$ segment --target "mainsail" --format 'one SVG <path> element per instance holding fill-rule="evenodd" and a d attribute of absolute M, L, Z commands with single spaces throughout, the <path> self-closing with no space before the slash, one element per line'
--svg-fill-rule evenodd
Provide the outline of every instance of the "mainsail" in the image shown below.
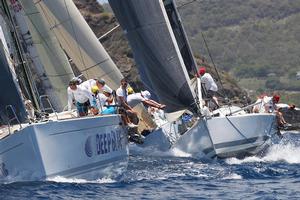
<path fill-rule="evenodd" d="M 39 70 L 39 76 L 43 83 L 43 87 L 46 91 L 46 94 L 49 96 L 52 103 L 57 111 L 62 111 L 66 103 L 67 95 L 66 88 L 70 79 L 74 77 L 73 72 L 66 56 L 64 52 L 61 48 L 55 36 L 48 28 L 47 23 L 40 14 L 32 0 L 21 0 L 22 6 L 24 13 L 26 19 L 30 33 L 32 45 L 36 48 L 37 52 L 35 49 L 29 48 L 30 54 L 33 59 L 38 59 L 41 63 L 35 67 L 38 72 Z M 27 41 L 28 44 L 28 38 Z"/>
<path fill-rule="evenodd" d="M 183 58 L 186 68 L 190 76 L 194 76 L 197 72 L 197 65 L 193 55 L 193 53 L 187 37 L 187 35 L 185 31 L 183 26 L 182 21 L 178 12 L 176 4 L 174 0 L 164 0 L 164 3 L 167 14 L 174 34 L 181 54 Z"/>
<path fill-rule="evenodd" d="M 22 99 L 19 87 L 16 85 L 18 85 L 12 74 L 11 70 L 7 61 L 7 58 L 5 54 L 4 47 L 2 41 L 0 41 L 0 91 L 2 91 L 2 94 L 0 96 L 0 114 L 1 118 L 5 123 L 9 118 L 13 117 L 11 111 L 6 112 L 6 106 L 11 105 L 12 105 L 17 115 L 18 119 L 22 122 L 26 121 L 27 115 Z"/>
<path fill-rule="evenodd" d="M 122 75 L 114 63 L 84 19 L 72 1 L 73 0 L 33 0 L 40 12 L 48 23 L 50 28 L 54 33 L 65 51 L 86 78 L 102 78 L 106 81 L 108 85 L 114 89 L 118 88 Z"/>
<path fill-rule="evenodd" d="M 142 79 L 147 80 L 151 82 L 149 87 L 157 94 L 161 102 L 167 105 L 166 112 L 174 112 L 183 109 L 189 108 L 192 110 L 196 111 L 195 95 L 192 89 L 188 74 L 174 34 L 163 3 L 162 0 L 108 0 L 125 33 L 130 43 L 130 45 L 133 51 L 135 60 L 143 76 Z"/>

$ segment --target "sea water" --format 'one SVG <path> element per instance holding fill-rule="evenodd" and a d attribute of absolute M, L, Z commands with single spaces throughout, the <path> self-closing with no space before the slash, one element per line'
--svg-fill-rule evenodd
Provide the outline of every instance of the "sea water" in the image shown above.
<path fill-rule="evenodd" d="M 0 199 L 115 199 L 248 199 L 300 199 L 300 132 L 286 132 L 280 141 L 275 142 L 267 151 L 263 156 L 256 156 L 239 159 L 233 158 L 222 160 L 209 160 L 198 157 L 192 157 L 188 154 L 179 151 L 165 152 L 148 151 L 136 147 L 132 147 L 131 151 L 134 155 L 130 155 L 130 160 L 127 172 L 121 177 L 115 180 L 109 178 L 91 181 L 76 179 L 68 179 L 61 177 L 56 177 L 48 181 L 36 182 L 18 182 L 4 183 L 0 184 Z"/>

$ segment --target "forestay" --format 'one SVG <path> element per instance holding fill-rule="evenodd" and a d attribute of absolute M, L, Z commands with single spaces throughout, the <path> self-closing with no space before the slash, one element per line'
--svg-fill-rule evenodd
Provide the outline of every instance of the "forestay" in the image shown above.
<path fill-rule="evenodd" d="M 142 71 L 142 79 L 150 82 L 150 87 L 158 96 L 161 102 L 167 105 L 166 112 L 173 112 L 187 108 L 191 108 L 196 111 L 195 106 L 195 95 L 191 88 L 190 80 L 173 32 L 162 0 L 108 0 L 125 33 L 129 41 L 134 54 L 134 57 L 140 71 Z"/>
<path fill-rule="evenodd" d="M 73 61 L 78 68 L 86 78 L 103 78 L 109 86 L 115 89 L 119 86 L 120 80 L 122 79 L 122 75 L 108 54 L 100 43 L 97 38 L 80 13 L 72 1 L 73 0 L 33 0 L 41 14 L 47 21 L 51 30 L 53 30 L 56 36 L 63 48 Z"/>

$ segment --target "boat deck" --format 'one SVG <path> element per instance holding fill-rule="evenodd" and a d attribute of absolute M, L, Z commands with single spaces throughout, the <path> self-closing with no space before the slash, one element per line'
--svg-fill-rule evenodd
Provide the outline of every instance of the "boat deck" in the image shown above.
<path fill-rule="evenodd" d="M 20 130 L 30 125 L 30 124 L 34 124 L 36 122 L 31 123 L 22 123 L 20 127 L 20 124 L 15 124 L 10 126 L 6 125 L 0 126 L 0 140 L 10 135 L 11 134 L 17 133 Z M 71 119 L 79 118 L 78 117 L 76 110 L 72 110 L 74 111 L 68 111 L 57 113 L 53 113 L 49 114 L 49 117 L 44 120 L 39 121 L 37 122 L 55 121 Z M 95 117 L 95 115 L 89 115 L 85 117 Z"/>

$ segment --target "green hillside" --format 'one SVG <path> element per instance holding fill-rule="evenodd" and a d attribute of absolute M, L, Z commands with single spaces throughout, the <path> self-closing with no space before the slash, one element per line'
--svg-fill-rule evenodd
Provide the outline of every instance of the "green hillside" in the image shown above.
<path fill-rule="evenodd" d="M 220 68 L 230 72 L 238 79 L 240 85 L 250 90 L 261 92 L 284 91 L 287 96 L 288 101 L 300 104 L 300 80 L 296 80 L 296 74 L 300 69 L 300 22 L 300 1 L 294 0 L 224 0 L 194 1 L 193 3 L 181 6 L 192 0 L 177 0 L 180 13 L 195 54 L 205 55 L 206 59 L 209 61 L 202 37 L 201 32 L 204 34 L 215 62 Z"/>

